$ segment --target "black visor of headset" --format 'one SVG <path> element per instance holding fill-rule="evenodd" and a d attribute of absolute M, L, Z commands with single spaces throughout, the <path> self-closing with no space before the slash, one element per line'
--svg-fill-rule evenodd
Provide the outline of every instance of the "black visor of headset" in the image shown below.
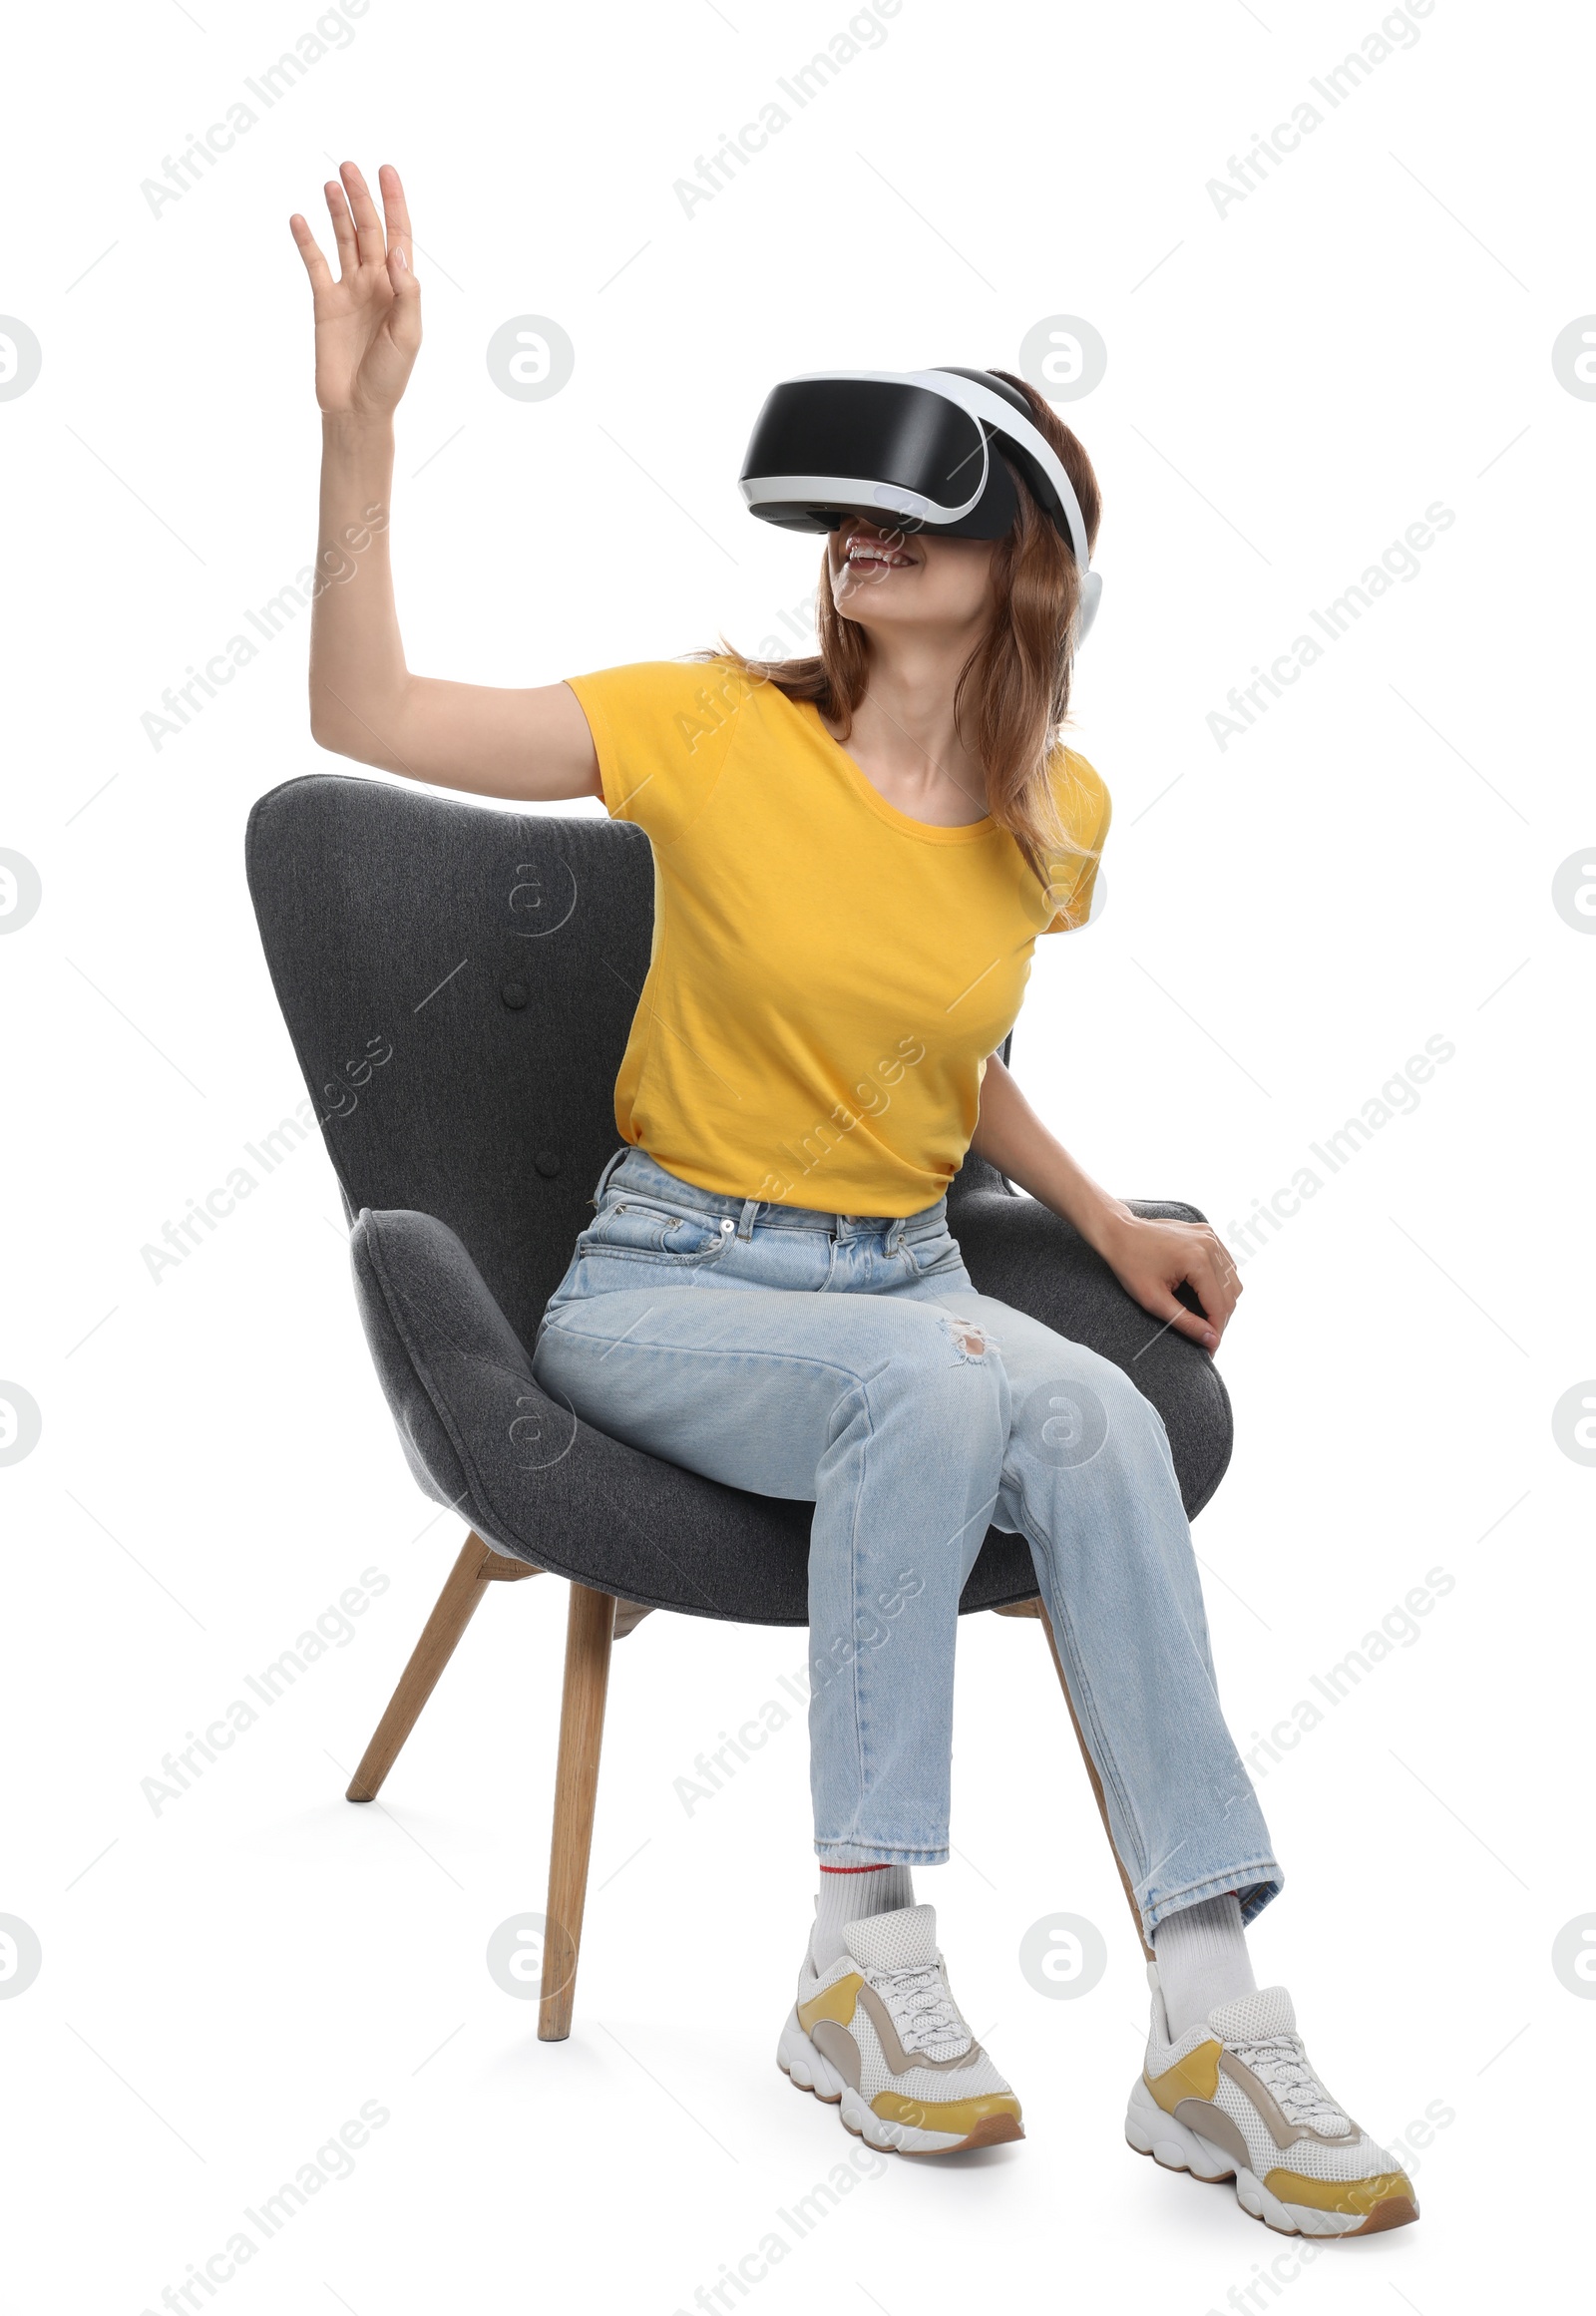
<path fill-rule="evenodd" d="M 903 530 L 977 539 L 1002 538 L 1015 520 L 1018 505 L 1005 461 L 1010 460 L 1073 554 L 1082 579 L 1076 640 L 1083 639 L 1096 615 L 1102 581 L 1091 566 L 1084 522 L 1072 482 L 1017 389 L 989 372 L 948 367 L 905 373 L 854 371 L 813 374 L 781 382 L 769 394 L 754 427 L 739 479 L 750 512 L 780 527 L 810 534 L 834 532 L 850 513 L 863 512 Z"/>

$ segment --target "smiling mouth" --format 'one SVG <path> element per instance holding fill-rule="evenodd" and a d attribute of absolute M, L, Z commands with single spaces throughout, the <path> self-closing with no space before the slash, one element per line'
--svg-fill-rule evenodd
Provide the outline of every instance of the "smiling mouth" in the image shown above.
<path fill-rule="evenodd" d="M 917 559 L 881 541 L 854 535 L 847 539 L 844 561 L 845 566 L 875 571 L 915 568 Z"/>

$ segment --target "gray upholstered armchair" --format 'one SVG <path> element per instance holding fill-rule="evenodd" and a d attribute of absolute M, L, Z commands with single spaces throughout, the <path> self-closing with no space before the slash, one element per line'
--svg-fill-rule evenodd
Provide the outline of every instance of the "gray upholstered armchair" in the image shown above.
<path fill-rule="evenodd" d="M 548 2041 L 570 2034 L 611 1640 L 649 1609 L 775 1625 L 805 1625 L 809 1507 L 740 1492 L 649 1456 L 588 1427 L 538 1389 L 529 1353 L 546 1301 L 563 1276 L 601 1168 L 617 1145 L 611 1091 L 649 955 L 652 902 L 650 848 L 640 831 L 594 817 L 523 816 L 363 778 L 316 775 L 288 782 L 257 802 L 247 827 L 247 875 L 273 982 L 320 1121 L 350 1224 L 355 1286 L 367 1339 L 417 1485 L 469 1525 L 468 1538 L 348 1791 L 357 1802 L 376 1794 L 489 1583 L 550 1571 L 571 1583 L 540 2033 Z M 1224 1476 L 1232 1438 L 1229 1398 L 1209 1357 L 1144 1313 L 1068 1226 L 972 1157 L 950 1190 L 950 1219 L 978 1288 L 1021 1308 L 1123 1366 L 1164 1417 L 1188 1513 L 1196 1514 Z M 991 1530 L 968 1583 L 962 1608 L 1042 1617 L 1028 1550 L 1020 1537 Z M 1201 1220 L 1190 1206 L 1137 1201 L 1138 1212 Z"/>

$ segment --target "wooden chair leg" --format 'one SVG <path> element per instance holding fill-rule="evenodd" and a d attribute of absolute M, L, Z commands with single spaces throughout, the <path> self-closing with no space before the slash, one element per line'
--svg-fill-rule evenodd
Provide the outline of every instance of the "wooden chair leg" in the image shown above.
<path fill-rule="evenodd" d="M 571 1587 L 541 1994 L 539 2040 L 559 2042 L 570 2035 L 593 1832 L 609 1664 L 615 1618 L 615 1598 L 573 1582 Z"/>
<path fill-rule="evenodd" d="M 349 1786 L 346 1799 L 365 1803 L 375 1798 L 491 1581 L 515 1581 L 541 1572 L 530 1564 L 496 1552 L 473 1531 L 469 1534 Z"/>
<path fill-rule="evenodd" d="M 1129 1879 L 1114 1844 L 1101 1779 L 1084 1738 L 1065 1675 L 1050 1620 L 1040 1599 L 1036 1598 L 1026 1602 L 1011 1604 L 996 1613 L 1013 1616 L 1033 1617 L 1041 1623 L 1064 1699 L 1114 1859 L 1143 1954 L 1150 1960 L 1152 1952 L 1143 1934 L 1140 1914 Z"/>

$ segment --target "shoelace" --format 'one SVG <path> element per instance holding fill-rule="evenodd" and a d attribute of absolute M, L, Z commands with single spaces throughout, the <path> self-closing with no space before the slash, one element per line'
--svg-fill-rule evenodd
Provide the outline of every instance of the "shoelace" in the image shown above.
<path fill-rule="evenodd" d="M 869 1982 L 885 2001 L 906 2051 L 939 2058 L 955 2057 L 970 2047 L 973 2039 L 941 1974 L 940 1963 L 904 1969 L 867 1971 Z"/>
<path fill-rule="evenodd" d="M 1353 2127 L 1350 2118 L 1340 2109 L 1316 2077 L 1300 2037 L 1289 2033 L 1236 2045 L 1237 2056 L 1263 2081 L 1290 2122 L 1334 2137 L 1347 2135 Z"/>

